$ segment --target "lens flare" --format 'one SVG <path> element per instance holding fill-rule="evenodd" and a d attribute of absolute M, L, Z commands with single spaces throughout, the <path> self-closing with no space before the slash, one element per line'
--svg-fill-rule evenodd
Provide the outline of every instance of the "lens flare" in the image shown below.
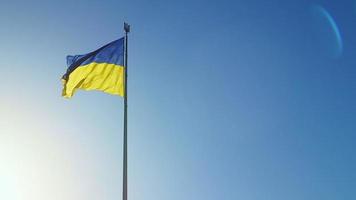
<path fill-rule="evenodd" d="M 312 12 L 313 16 L 312 20 L 314 21 L 313 26 L 314 29 L 317 34 L 317 39 L 319 40 L 320 44 L 320 45 L 323 49 L 325 51 L 333 57 L 337 58 L 341 56 L 343 52 L 343 43 L 341 34 L 336 22 L 329 12 L 326 9 L 319 5 L 313 5 L 312 8 Z"/>

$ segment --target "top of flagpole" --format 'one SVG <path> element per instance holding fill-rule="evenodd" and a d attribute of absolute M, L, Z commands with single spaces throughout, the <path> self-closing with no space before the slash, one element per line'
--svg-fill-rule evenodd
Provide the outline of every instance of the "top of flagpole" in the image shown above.
<path fill-rule="evenodd" d="M 124 22 L 124 27 L 125 33 L 129 33 L 130 31 L 130 25 L 128 23 Z"/>

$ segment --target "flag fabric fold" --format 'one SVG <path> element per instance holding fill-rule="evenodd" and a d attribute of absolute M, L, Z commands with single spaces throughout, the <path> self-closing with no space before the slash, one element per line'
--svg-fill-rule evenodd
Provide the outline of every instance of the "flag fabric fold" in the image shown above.
<path fill-rule="evenodd" d="M 124 38 L 120 38 L 88 54 L 71 56 L 67 56 L 67 63 L 68 67 L 67 71 L 62 78 L 63 87 L 62 96 L 66 98 L 70 98 L 73 96 L 77 89 L 90 90 L 97 90 L 114 95 L 124 96 Z"/>

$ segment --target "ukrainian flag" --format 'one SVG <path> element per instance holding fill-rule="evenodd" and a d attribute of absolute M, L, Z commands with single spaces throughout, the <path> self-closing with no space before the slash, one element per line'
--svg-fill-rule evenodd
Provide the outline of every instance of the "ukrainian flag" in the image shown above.
<path fill-rule="evenodd" d="M 77 89 L 90 90 L 98 90 L 115 95 L 124 96 L 124 38 L 120 38 L 90 53 L 83 55 L 67 56 L 67 63 L 68 67 L 67 72 L 62 76 L 63 88 L 62 97 L 71 98 Z"/>

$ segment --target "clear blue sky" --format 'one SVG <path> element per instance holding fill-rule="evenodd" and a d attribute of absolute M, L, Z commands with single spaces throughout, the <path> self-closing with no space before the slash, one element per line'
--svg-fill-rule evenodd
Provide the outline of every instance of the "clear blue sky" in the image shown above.
<path fill-rule="evenodd" d="M 87 53 L 123 35 L 122 24 L 127 20 L 132 26 L 129 44 L 129 200 L 238 200 L 315 200 L 356 199 L 356 167 L 356 1 L 261 0 L 179 1 L 108 1 L 90 0 L 34 1 L 2 0 L 0 8 L 0 53 L 1 57 L 0 112 L 0 200 L 121 200 L 122 162 L 122 130 L 123 102 L 121 98 L 103 93 L 79 91 L 72 100 L 62 99 L 60 78 L 66 69 L 65 55 Z"/>

